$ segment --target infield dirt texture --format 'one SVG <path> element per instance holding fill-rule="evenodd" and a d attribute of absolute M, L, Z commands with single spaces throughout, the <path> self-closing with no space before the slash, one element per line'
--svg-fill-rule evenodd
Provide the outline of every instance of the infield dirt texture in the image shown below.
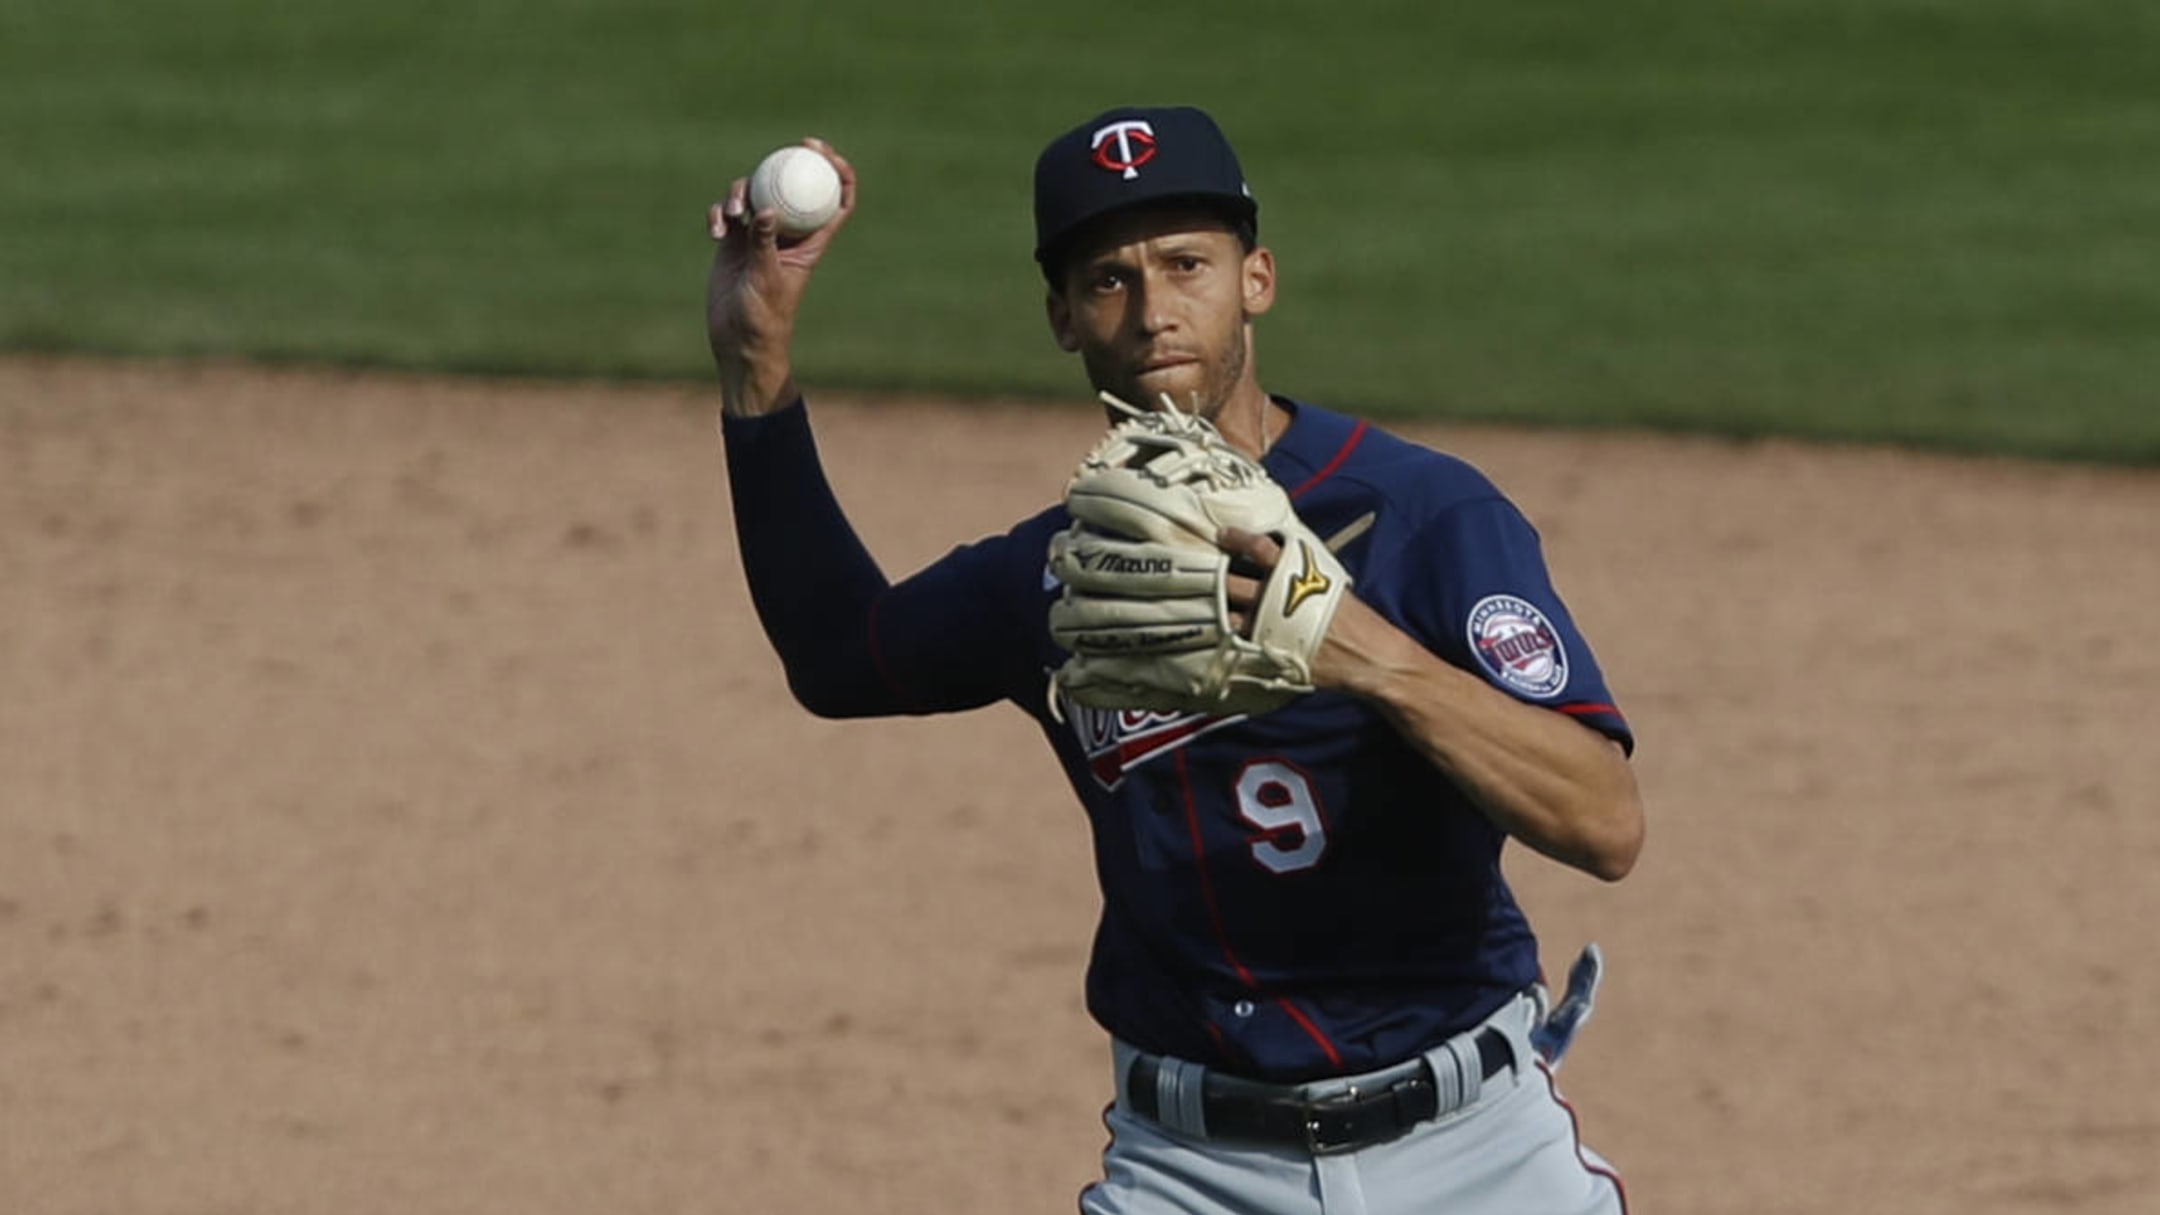
<path fill-rule="evenodd" d="M 1095 901 L 1081 817 L 1028 722 L 1007 708 L 934 721 L 819 723 L 790 703 L 739 576 L 709 393 L 16 359 L 0 370 L 0 1210 L 15 1215 L 551 1215 L 710 1212 L 1064 1212 L 1097 1165 L 1107 1052 L 1079 1005 Z M 1481 463 L 1527 508 L 1639 734 L 1651 839 L 1638 872 L 1614 888 L 1517 855 L 1513 867 L 1556 974 L 1583 939 L 1602 940 L 1614 969 L 1602 1008 L 1562 1078 L 1644 1213 L 2149 1213 L 2160 1185 L 2159 799 L 2160 479 L 2145 473 L 1702 440 L 1577 436 L 1419 425 L 1408 432 Z M 833 480 L 887 569 L 902 573 L 1047 501 L 1100 424 L 1093 410 L 822 401 L 816 413 Z"/>

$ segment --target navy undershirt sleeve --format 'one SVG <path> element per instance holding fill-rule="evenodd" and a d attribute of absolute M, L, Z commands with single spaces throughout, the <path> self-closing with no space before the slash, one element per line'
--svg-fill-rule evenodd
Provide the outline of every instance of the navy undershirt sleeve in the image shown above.
<path fill-rule="evenodd" d="M 976 707 L 1008 696 L 1009 664 L 984 659 L 1003 651 L 1011 625 L 996 596 L 997 538 L 963 548 L 901 583 L 890 584 L 847 520 L 821 468 L 805 405 L 798 403 L 761 418 L 723 418 L 731 496 L 744 569 L 758 617 L 785 669 L 790 689 L 807 710 L 827 718 L 932 713 Z"/>

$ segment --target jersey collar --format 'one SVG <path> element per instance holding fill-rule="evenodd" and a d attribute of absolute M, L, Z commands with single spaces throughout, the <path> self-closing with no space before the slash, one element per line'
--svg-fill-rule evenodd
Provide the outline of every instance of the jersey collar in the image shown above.
<path fill-rule="evenodd" d="M 1270 394 L 1273 401 L 1291 413 L 1289 427 L 1270 445 L 1261 462 L 1277 482 L 1289 489 L 1294 496 L 1336 471 L 1363 437 L 1366 427 L 1364 421 L 1287 397 Z"/>

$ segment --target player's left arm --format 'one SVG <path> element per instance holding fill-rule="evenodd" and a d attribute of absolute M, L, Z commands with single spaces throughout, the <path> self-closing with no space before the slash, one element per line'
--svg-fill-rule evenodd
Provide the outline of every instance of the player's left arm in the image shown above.
<path fill-rule="evenodd" d="M 1497 826 L 1545 855 L 1611 882 L 1631 871 L 1645 839 L 1645 817 L 1635 776 L 1622 743 L 1562 713 L 1516 699 L 1469 671 L 1450 664 L 1353 594 L 1345 596 L 1312 664 L 1314 685 L 1360 697 L 1375 706 L 1413 746 L 1453 779 Z M 1225 549 L 1267 571 L 1281 558 L 1279 547 L 1267 537 L 1232 532 L 1223 539 Z M 1232 605 L 1249 610 L 1261 584 L 1234 577 L 1229 588 Z"/>

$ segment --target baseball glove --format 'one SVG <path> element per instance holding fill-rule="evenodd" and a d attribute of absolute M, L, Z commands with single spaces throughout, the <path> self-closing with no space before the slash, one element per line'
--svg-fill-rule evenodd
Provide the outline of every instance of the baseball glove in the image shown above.
<path fill-rule="evenodd" d="M 1048 612 L 1052 636 L 1071 656 L 1052 677 L 1049 695 L 1055 713 L 1060 693 L 1093 708 L 1198 711 L 1222 715 L 1264 713 L 1312 689 L 1311 662 L 1352 579 L 1328 547 L 1297 518 L 1287 494 L 1258 463 L 1228 444 L 1208 421 L 1177 410 L 1166 396 L 1162 412 L 1142 412 L 1105 393 L 1102 399 L 1129 414 L 1087 455 L 1068 484 L 1065 501 L 1074 522 L 1049 544 L 1049 570 L 1065 587 Z M 1225 586 L 1233 564 L 1218 539 L 1230 527 L 1274 537 L 1284 551 L 1241 635 L 1231 617 Z"/>

